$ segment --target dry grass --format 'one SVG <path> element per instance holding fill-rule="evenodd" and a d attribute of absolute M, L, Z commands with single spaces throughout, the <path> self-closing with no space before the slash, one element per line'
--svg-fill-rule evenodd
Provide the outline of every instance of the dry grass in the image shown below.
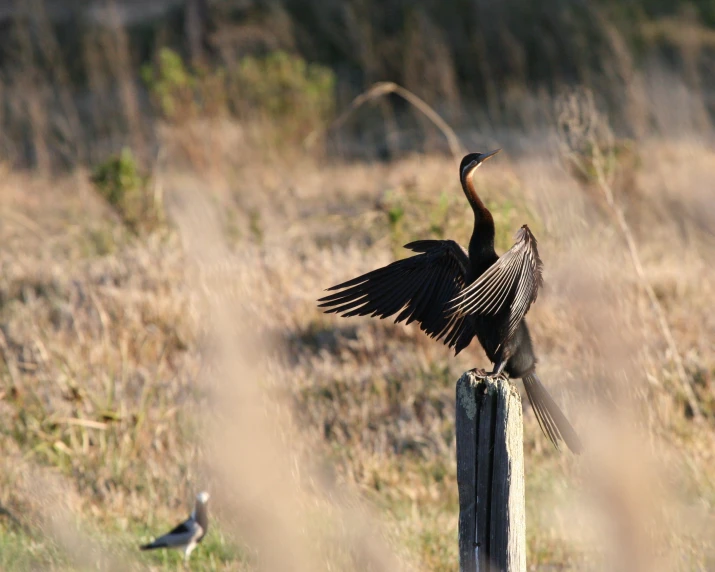
<path fill-rule="evenodd" d="M 454 570 L 457 562 L 457 496 L 454 451 L 454 383 L 465 369 L 488 364 L 477 346 L 456 357 L 413 327 L 368 319 L 345 320 L 319 313 L 315 301 L 326 287 L 407 254 L 401 245 L 416 238 L 454 238 L 466 245 L 472 217 L 459 188 L 455 157 L 404 154 L 414 136 L 402 132 L 390 104 L 381 100 L 388 151 L 401 159 L 388 163 L 344 163 L 338 155 L 375 157 L 380 127 L 368 122 L 369 104 L 333 127 L 323 149 L 308 155 L 299 142 L 332 116 L 333 73 L 282 55 L 246 66 L 221 43 L 221 69 L 187 67 L 176 55 L 162 72 L 160 50 L 146 98 L 129 49 L 130 38 L 121 26 L 88 28 L 81 38 L 88 93 L 80 95 L 46 20 L 41 2 L 32 2 L 9 42 L 17 52 L 0 79 L 0 146 L 8 163 L 0 163 L 0 529 L 1 570 L 180 569 L 180 554 L 137 552 L 136 546 L 185 516 L 197 490 L 210 490 L 211 531 L 191 561 L 205 570 Z M 513 231 L 527 222 L 538 237 L 547 282 L 529 316 L 543 380 L 568 412 L 588 448 L 579 459 L 552 450 L 529 411 L 525 416 L 529 566 L 579 570 L 702 570 L 715 568 L 715 319 L 710 311 L 715 289 L 715 162 L 701 60 L 710 43 L 650 27 L 645 37 L 665 35 L 682 54 L 688 86 L 659 68 L 637 68 L 624 40 L 598 11 L 557 0 L 538 9 L 539 26 L 517 0 L 493 9 L 503 24 L 474 34 L 468 18 L 484 21 L 483 7 L 470 16 L 445 10 L 441 29 L 422 13 L 407 21 L 406 50 L 397 50 L 367 11 L 316 12 L 321 29 L 332 30 L 350 15 L 338 49 L 381 78 L 393 67 L 428 103 L 453 109 L 449 128 L 422 100 L 392 84 L 378 84 L 372 95 L 397 90 L 437 124 L 455 150 L 463 142 L 491 143 L 506 150 L 479 173 L 478 185 L 497 221 L 497 250 L 509 248 Z M 614 223 L 591 147 L 579 150 L 582 170 L 577 173 L 559 145 L 552 95 L 527 89 L 527 59 L 552 68 L 543 78 L 582 77 L 609 106 L 615 133 L 638 133 L 639 140 L 609 142 L 608 189 L 624 220 Z M 152 175 L 142 195 L 156 210 L 150 225 L 128 225 L 119 203 L 109 207 L 92 187 L 85 167 L 124 145 L 132 146 L 141 175 Z M 651 310 L 648 287 L 662 310 L 703 418 L 695 420 L 673 355 Z M 562 58 L 526 58 L 526 47 L 553 52 L 546 28 L 566 35 Z M 485 97 L 488 110 L 467 108 L 458 75 Z M 266 23 L 282 46 L 289 12 L 275 10 Z M 482 69 L 460 69 L 488 42 L 497 60 L 478 59 Z M 437 148 L 431 126 L 423 123 L 414 148 Z M 637 276 L 622 233 L 624 222 L 643 267 Z M 116 22 L 120 14 L 108 4 L 107 19 Z M 50 179 L 60 165 L 75 171 Z M 596 42 L 582 43 L 592 26 Z M 34 172 L 14 170 L 27 160 Z"/>
<path fill-rule="evenodd" d="M 208 171 L 187 167 L 183 138 L 178 159 L 171 145 L 176 130 L 165 132 L 162 162 L 156 166 L 172 225 L 143 237 L 130 233 L 90 188 L 86 173 L 55 180 L 8 171 L 0 178 L 0 445 L 0 564 L 5 569 L 176 568 L 178 556 L 137 554 L 134 546 L 184 515 L 196 490 L 209 488 L 214 527 L 193 558 L 204 569 L 387 569 L 453 570 L 457 559 L 457 493 L 454 456 L 454 383 L 464 370 L 487 362 L 476 346 L 456 358 L 412 327 L 367 319 L 344 320 L 321 314 L 314 303 L 325 287 L 404 255 L 401 245 L 415 237 L 451 237 L 465 244 L 472 226 L 459 186 L 454 159 L 416 155 L 388 165 L 318 162 L 306 157 L 277 164 L 249 149 L 236 153 L 240 130 L 225 120 L 220 131 L 187 126 L 199 147 L 205 133 L 221 158 Z M 531 414 L 525 416 L 529 565 L 574 569 L 677 570 L 707 569 L 715 565 L 714 348 L 715 322 L 710 314 L 715 284 L 711 182 L 715 177 L 715 156 L 703 141 L 657 137 L 634 145 L 636 160 L 623 162 L 614 190 L 637 239 L 645 273 L 664 310 L 705 417 L 698 425 L 688 418 L 672 363 L 629 259 L 627 249 L 593 181 L 572 175 L 549 146 L 516 157 L 508 152 L 480 172 L 479 183 L 499 226 L 498 246 L 502 251 L 519 225 L 527 221 L 536 231 L 546 268 L 546 287 L 528 316 L 540 357 L 540 374 L 580 431 L 589 451 L 579 459 L 552 450 Z"/>

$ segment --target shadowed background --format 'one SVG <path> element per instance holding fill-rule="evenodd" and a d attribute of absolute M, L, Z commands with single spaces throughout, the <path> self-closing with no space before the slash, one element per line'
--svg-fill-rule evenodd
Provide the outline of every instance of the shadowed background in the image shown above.
<path fill-rule="evenodd" d="M 454 383 L 465 369 L 489 366 L 476 345 L 456 357 L 415 328 L 366 318 L 341 319 L 321 314 L 314 303 L 327 287 L 406 255 L 402 245 L 414 239 L 452 238 L 466 245 L 472 221 L 446 137 L 428 117 L 395 93 L 376 96 L 341 118 L 354 99 L 379 80 L 397 82 L 438 112 L 468 151 L 505 150 L 476 174 L 479 191 L 494 214 L 500 254 L 524 222 L 534 231 L 545 266 L 545 286 L 529 315 L 543 379 L 589 448 L 579 459 L 551 449 L 527 404 L 525 426 L 528 562 L 533 569 L 614 570 L 699 570 L 715 566 L 714 341 L 715 154 L 712 135 L 715 4 L 711 2 L 424 1 L 202 0 L 160 2 L 34 0 L 0 3 L 0 483 L 0 566 L 4 569 L 179 569 L 181 553 L 138 554 L 136 547 L 187 516 L 197 491 L 210 490 L 211 531 L 191 558 L 198 570 L 454 570 L 457 565 L 457 495 L 454 438 Z"/>

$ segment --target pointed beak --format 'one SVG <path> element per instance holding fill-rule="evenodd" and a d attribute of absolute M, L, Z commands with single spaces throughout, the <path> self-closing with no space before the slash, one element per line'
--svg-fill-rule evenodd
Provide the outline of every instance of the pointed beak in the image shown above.
<path fill-rule="evenodd" d="M 481 154 L 479 158 L 479 162 L 481 163 L 485 161 L 495 155 L 501 151 L 501 149 L 497 149 L 488 153 L 482 154 Z"/>

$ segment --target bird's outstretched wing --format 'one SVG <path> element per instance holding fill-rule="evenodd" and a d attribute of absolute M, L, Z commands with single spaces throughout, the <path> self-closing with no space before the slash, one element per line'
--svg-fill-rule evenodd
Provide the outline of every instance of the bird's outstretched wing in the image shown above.
<path fill-rule="evenodd" d="M 516 243 L 471 284 L 454 298 L 449 306 L 448 314 L 461 319 L 469 315 L 496 315 L 501 313 L 505 316 L 507 328 L 505 342 L 511 339 L 522 320 L 537 297 L 538 291 L 542 284 L 542 263 L 538 254 L 536 239 L 525 224 L 520 228 L 515 237 Z"/>
<path fill-rule="evenodd" d="M 469 344 L 473 336 L 471 329 L 462 316 L 449 316 L 445 306 L 465 287 L 469 258 L 463 248 L 452 240 L 422 240 L 409 243 L 404 247 L 420 254 L 393 263 L 328 289 L 337 292 L 319 299 L 319 307 L 326 308 L 325 313 L 338 313 L 345 317 L 370 315 L 385 318 L 399 312 L 394 322 L 418 322 L 422 330 L 432 337 L 456 349 L 457 353 Z"/>

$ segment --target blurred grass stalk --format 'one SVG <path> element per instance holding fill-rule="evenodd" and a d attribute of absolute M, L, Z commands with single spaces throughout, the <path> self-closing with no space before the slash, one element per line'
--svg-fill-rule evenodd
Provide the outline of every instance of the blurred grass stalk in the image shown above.
<path fill-rule="evenodd" d="M 592 172 L 625 239 L 633 266 L 639 281 L 649 300 L 674 364 L 680 387 L 690 408 L 692 415 L 697 422 L 702 421 L 702 413 L 690 380 L 686 373 L 680 351 L 678 349 L 664 311 L 646 275 L 634 236 L 621 207 L 616 203 L 613 188 L 617 163 L 615 152 L 615 139 L 607 120 L 601 116 L 595 105 L 592 92 L 585 90 L 566 94 L 557 102 L 558 114 L 558 124 L 561 151 L 567 161 L 575 166 L 586 178 Z"/>
<path fill-rule="evenodd" d="M 243 304 L 249 296 L 237 272 L 240 262 L 225 244 L 219 219 L 206 197 L 190 189 L 181 189 L 170 212 L 178 226 L 189 264 L 188 280 L 200 298 L 202 319 L 208 323 L 208 344 L 212 349 L 204 365 L 201 383 L 211 388 L 211 398 L 202 414 L 210 418 L 206 457 L 219 491 L 215 502 L 238 538 L 242 538 L 260 554 L 261 567 L 268 570 L 401 570 L 401 566 L 376 532 L 378 526 L 347 490 L 333 482 L 334 477 L 314 471 L 314 459 L 297 449 L 291 412 L 271 399 L 277 388 L 292 381 L 272 379 L 265 368 L 273 351 L 257 333 L 261 327 Z M 253 271 L 243 268 L 244 277 Z"/>

